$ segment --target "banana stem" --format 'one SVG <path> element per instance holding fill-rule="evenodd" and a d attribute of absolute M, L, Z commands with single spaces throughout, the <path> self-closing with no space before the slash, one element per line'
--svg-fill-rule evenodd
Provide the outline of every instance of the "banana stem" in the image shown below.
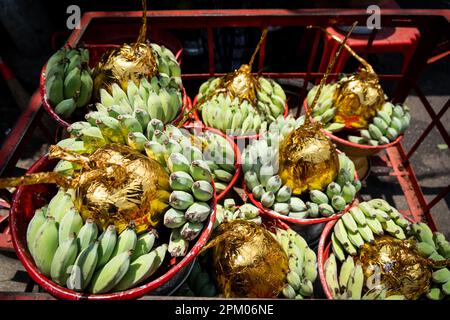
<path fill-rule="evenodd" d="M 52 184 L 56 184 L 62 187 L 67 188 L 72 188 L 75 182 L 71 179 L 61 175 L 55 172 L 38 172 L 40 173 L 35 173 L 19 177 L 4 178 L 0 179 L 0 189 L 2 189 L 26 185 L 33 185 L 43 183 Z"/>
<path fill-rule="evenodd" d="M 346 44 L 347 41 L 349 37 L 358 23 L 359 22 L 355 21 L 352 26 L 350 30 L 345 37 L 343 41 L 339 40 L 340 45 L 336 53 L 331 62 L 327 67 L 326 71 L 320 82 L 319 87 L 314 98 L 312 103 L 311 104 L 310 109 L 313 110 L 320 96 L 322 89 L 324 86 L 328 77 L 332 70 L 337 59 L 340 55 L 341 51 L 344 46 L 349 50 L 351 50 Z M 306 28 L 318 28 L 324 31 L 324 32 L 328 32 L 326 30 L 321 27 L 313 26 L 309 26 Z M 305 121 L 309 122 L 309 117 L 306 117 Z"/>
<path fill-rule="evenodd" d="M 142 19 L 142 24 L 135 46 L 138 46 L 139 42 L 140 43 L 146 42 L 145 41 L 147 30 L 147 5 L 146 0 L 142 0 L 142 6 L 143 10 Z"/>
<path fill-rule="evenodd" d="M 256 57 L 256 55 L 258 52 L 262 43 L 265 39 L 267 35 L 268 31 L 268 28 L 265 28 L 262 33 L 261 37 L 252 55 L 249 63 L 250 71 L 251 73 L 252 66 Z"/>
<path fill-rule="evenodd" d="M 49 159 L 61 159 L 74 163 L 82 165 L 84 169 L 91 169 L 90 162 L 89 158 L 76 153 L 69 150 L 67 150 L 56 145 L 51 145 L 49 149 Z"/>

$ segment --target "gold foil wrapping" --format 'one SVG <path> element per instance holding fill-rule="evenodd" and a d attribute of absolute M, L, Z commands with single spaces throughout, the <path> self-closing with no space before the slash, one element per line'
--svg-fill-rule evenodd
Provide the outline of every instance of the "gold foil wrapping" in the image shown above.
<path fill-rule="evenodd" d="M 240 102 L 246 100 L 256 107 L 257 101 L 256 93 L 259 88 L 259 84 L 257 78 L 251 74 L 251 68 L 248 64 L 243 64 L 240 68 L 228 74 L 223 77 L 221 83 L 219 84 L 219 88 L 223 88 L 230 97 L 231 99 L 238 98 Z"/>
<path fill-rule="evenodd" d="M 286 275 L 288 271 L 288 258 L 279 244 L 270 233 L 263 227 L 251 222 L 240 220 L 236 220 L 221 225 L 215 238 L 208 244 L 206 248 L 213 247 L 212 258 L 212 266 L 213 272 L 218 289 L 222 296 L 226 297 L 269 298 L 275 298 L 282 290 L 286 280 Z"/>
<path fill-rule="evenodd" d="M 158 73 L 157 59 L 150 45 L 145 41 L 147 32 L 147 11 L 146 0 L 142 0 L 143 13 L 142 18 L 142 23 L 136 43 L 130 44 L 123 44 L 120 48 L 112 49 L 104 53 L 94 70 L 93 76 L 94 80 L 94 98 L 99 99 L 99 90 L 102 88 L 111 92 L 111 87 L 113 83 L 117 83 L 125 90 L 127 89 L 128 81 L 132 79 L 138 86 L 141 79 L 145 77 L 150 79 Z"/>
<path fill-rule="evenodd" d="M 63 187 L 76 189 L 75 205 L 84 219 L 90 218 L 94 219 L 99 227 L 105 229 L 109 224 L 114 224 L 119 232 L 125 229 L 130 223 L 134 224 L 138 233 L 158 225 L 167 207 L 170 194 L 170 187 L 167 173 L 157 162 L 126 146 L 118 144 L 110 144 L 99 148 L 88 157 L 76 154 L 57 146 L 50 146 L 49 159 L 58 158 L 80 164 L 83 168 L 73 177 L 66 177 L 53 172 L 47 172 L 31 174 L 23 177 L 0 179 L 0 188 L 43 183 L 55 183 Z"/>
<path fill-rule="evenodd" d="M 429 291 L 431 280 L 431 262 L 423 257 L 416 251 L 414 241 L 401 240 L 388 236 L 377 238 L 374 244 L 365 244 L 361 250 L 359 257 L 363 267 L 365 279 L 369 279 L 379 272 L 381 282 L 388 290 L 387 296 L 392 295 L 403 295 L 408 299 L 417 299 L 421 296 Z"/>
<path fill-rule="evenodd" d="M 320 125 L 317 123 L 306 123 L 293 131 L 280 143 L 279 154 L 279 174 L 283 182 L 291 188 L 293 193 L 298 195 L 307 190 L 321 190 L 335 179 L 339 169 L 339 163 L 337 153 L 334 145 L 320 130 Z"/>
<path fill-rule="evenodd" d="M 334 105 L 336 108 L 335 122 L 342 123 L 351 128 L 367 128 L 372 119 L 381 108 L 385 101 L 384 92 L 379 84 L 377 75 L 374 73 L 368 73 L 365 69 L 361 69 L 359 73 L 352 75 L 346 79 L 338 82 L 334 97 Z"/>

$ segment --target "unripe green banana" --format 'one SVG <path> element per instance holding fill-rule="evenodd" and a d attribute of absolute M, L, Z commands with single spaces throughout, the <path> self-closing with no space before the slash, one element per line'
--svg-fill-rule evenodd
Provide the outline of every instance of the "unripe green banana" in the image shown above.
<path fill-rule="evenodd" d="M 344 210 L 346 206 L 346 202 L 344 198 L 338 195 L 334 195 L 331 199 L 331 204 L 335 210 L 336 209 L 338 212 Z"/>
<path fill-rule="evenodd" d="M 76 102 L 74 98 L 70 98 L 63 100 L 58 103 L 55 108 L 55 112 L 59 115 L 64 118 L 68 118 L 73 113 L 76 108 Z"/>
<path fill-rule="evenodd" d="M 77 240 L 80 250 L 82 250 L 86 248 L 97 239 L 98 231 L 98 229 L 93 219 L 88 218 L 85 222 L 85 224 L 81 227 L 77 236 Z"/>
<path fill-rule="evenodd" d="M 334 214 L 335 213 L 333 207 L 330 205 L 326 203 L 321 203 L 323 204 L 319 204 L 319 213 L 323 216 L 328 217 Z"/>
<path fill-rule="evenodd" d="M 162 145 L 157 142 L 153 141 L 149 141 L 144 144 L 144 148 L 146 153 L 148 157 L 156 161 L 162 165 L 166 166 L 165 156 L 164 158 L 165 153 L 165 149 Z"/>
<path fill-rule="evenodd" d="M 288 202 L 291 196 L 292 192 L 291 188 L 290 187 L 285 185 L 280 188 L 276 194 L 276 201 L 279 202 Z"/>
<path fill-rule="evenodd" d="M 437 287 L 433 288 L 431 288 L 427 295 L 426 295 L 428 299 L 433 300 L 440 300 L 444 299 L 445 295 L 441 289 Z"/>
<path fill-rule="evenodd" d="M 194 182 L 191 176 L 187 173 L 183 171 L 176 171 L 171 174 L 169 178 L 169 182 L 172 189 L 172 190 L 185 191 L 190 191 Z"/>
<path fill-rule="evenodd" d="M 353 258 L 354 257 L 348 256 L 345 260 L 341 267 L 341 269 L 339 275 L 339 281 L 341 292 L 347 292 L 349 281 L 350 278 L 353 273 L 355 266 Z"/>
<path fill-rule="evenodd" d="M 92 111 L 88 113 L 85 116 L 86 121 L 92 126 L 97 126 L 96 121 L 100 119 L 105 116 L 105 114 L 101 112 L 97 111 Z M 82 128 L 79 132 L 80 135 L 83 129 L 89 128 L 89 126 L 86 126 L 86 128 Z"/>
<path fill-rule="evenodd" d="M 433 272 L 432 275 L 433 282 L 441 284 L 444 284 L 450 281 L 450 272 L 448 268 L 442 268 Z"/>
<path fill-rule="evenodd" d="M 169 204 L 175 209 L 181 210 L 185 210 L 194 203 L 194 199 L 192 195 L 189 193 L 182 191 L 173 191 L 170 196 L 169 200 Z"/>
<path fill-rule="evenodd" d="M 401 240 L 407 239 L 406 238 L 406 236 L 402 228 L 397 225 L 393 220 L 386 220 L 385 222 L 381 222 L 383 229 L 393 236 Z"/>
<path fill-rule="evenodd" d="M 216 169 L 218 170 L 214 170 L 213 173 L 215 178 L 220 181 L 229 182 L 232 180 L 233 176 L 234 175 L 226 171 L 221 169 Z"/>
<path fill-rule="evenodd" d="M 416 247 L 419 253 L 424 256 L 427 257 L 431 256 L 432 254 L 436 252 L 435 248 L 427 243 L 428 242 L 418 242 L 416 245 Z"/>
<path fill-rule="evenodd" d="M 188 221 L 193 222 L 202 222 L 206 220 L 211 212 L 211 208 L 210 207 L 207 203 L 203 202 L 197 202 L 193 204 L 186 210 L 185 215 L 185 217 Z"/>
<path fill-rule="evenodd" d="M 202 160 L 193 160 L 191 164 L 189 169 L 191 175 L 195 181 L 200 180 L 206 180 L 207 182 L 211 182 L 212 180 L 212 174 L 206 162 Z"/>
<path fill-rule="evenodd" d="M 80 138 L 83 142 L 86 148 L 93 149 L 95 149 L 104 145 L 108 143 L 107 142 L 103 136 L 99 128 L 97 127 L 90 127 L 82 130 L 80 134 Z"/>
<path fill-rule="evenodd" d="M 93 81 L 91 76 L 88 70 L 82 70 L 81 73 L 81 81 L 80 92 L 76 103 L 77 107 L 81 107 L 87 105 L 89 102 L 91 98 L 93 87 Z"/>
<path fill-rule="evenodd" d="M 117 236 L 116 229 L 114 225 L 109 225 L 106 229 L 100 236 L 98 240 L 99 241 L 98 254 L 98 258 L 97 269 L 102 267 L 109 261 L 113 251 L 116 245 L 117 240 Z"/>
<path fill-rule="evenodd" d="M 376 218 L 377 215 L 374 209 L 369 203 L 365 202 L 361 202 L 358 206 L 358 207 L 366 217 L 371 218 Z"/>
<path fill-rule="evenodd" d="M 209 182 L 202 180 L 198 180 L 193 183 L 192 188 L 192 192 L 196 200 L 202 201 L 204 202 L 208 201 L 213 197 L 214 191 L 212 186 Z"/>
<path fill-rule="evenodd" d="M 427 224 L 420 222 L 422 223 L 414 224 L 411 226 L 415 229 L 417 234 L 420 240 L 426 242 L 432 246 L 435 247 L 434 241 L 433 238 L 433 234 L 431 230 Z M 416 229 L 416 226 L 417 227 L 421 228 L 420 229 Z"/>
<path fill-rule="evenodd" d="M 69 211 L 74 205 L 70 194 L 67 194 L 66 190 L 60 188 L 55 196 L 51 199 L 49 203 L 47 212 L 47 216 L 54 216 L 56 223 L 60 223 L 64 215 L 69 212 Z"/>
<path fill-rule="evenodd" d="M 178 228 L 184 225 L 186 221 L 185 214 L 183 211 L 178 210 L 171 208 L 164 214 L 164 225 L 169 228 L 174 229 L 174 228 Z"/>
<path fill-rule="evenodd" d="M 308 297 L 313 295 L 313 285 L 311 281 L 306 279 L 306 280 L 303 281 L 300 287 L 299 292 L 302 296 L 308 296 Z"/>
<path fill-rule="evenodd" d="M 286 279 L 289 285 L 296 291 L 298 291 L 299 290 L 302 283 L 300 277 L 297 273 L 293 271 L 289 271 L 286 276 Z"/>
<path fill-rule="evenodd" d="M 364 276 L 361 264 L 357 263 L 354 268 L 352 274 L 349 279 L 349 282 L 347 286 L 347 296 L 348 298 L 353 300 L 357 300 L 361 299 L 363 286 L 364 284 Z"/>
<path fill-rule="evenodd" d="M 260 185 L 259 180 L 258 182 L 258 177 L 256 173 L 251 171 L 245 172 L 244 179 L 249 190 L 251 190 L 258 185 Z"/>
<path fill-rule="evenodd" d="M 203 224 L 199 222 L 186 222 L 180 230 L 180 233 L 181 237 L 188 241 L 191 241 L 195 239 L 199 235 L 203 228 Z"/>
<path fill-rule="evenodd" d="M 327 204 L 328 204 L 329 200 L 326 194 L 325 194 L 319 190 L 311 190 L 310 193 L 310 197 L 313 202 L 319 205 L 324 203 Z"/>
<path fill-rule="evenodd" d="M 167 161 L 167 165 L 170 172 L 182 172 L 189 173 L 190 171 L 190 167 L 191 167 L 188 160 L 187 159 L 183 154 L 179 153 L 173 153 L 168 157 Z"/>
<path fill-rule="evenodd" d="M 349 212 L 358 224 L 359 225 L 362 227 L 366 226 L 367 225 L 367 221 L 366 217 L 362 211 L 359 207 L 354 207 L 350 209 Z"/>
<path fill-rule="evenodd" d="M 282 290 L 282 294 L 285 295 L 283 296 L 289 299 L 294 299 L 296 297 L 296 293 L 294 289 L 287 283 L 286 283 Z"/>
<path fill-rule="evenodd" d="M 97 240 L 96 242 L 91 243 L 88 247 L 81 251 L 71 269 L 70 275 L 67 281 L 67 287 L 72 290 L 81 291 L 85 289 L 88 285 L 93 275 L 97 265 L 98 257 L 98 248 L 99 244 Z"/>
<path fill-rule="evenodd" d="M 331 236 L 332 243 L 332 247 L 333 253 L 334 253 L 336 258 L 341 261 L 341 262 L 345 260 L 345 254 L 344 249 L 341 244 L 337 239 L 335 233 L 334 235 L 334 231 Z"/>
<path fill-rule="evenodd" d="M 391 219 L 390 215 L 382 210 L 378 209 L 374 209 L 374 211 L 376 215 L 376 219 L 377 219 L 381 222 L 385 222 L 391 220 Z"/>
<path fill-rule="evenodd" d="M 116 241 L 116 245 L 111 255 L 111 258 L 117 256 L 117 255 L 130 250 L 134 250 L 136 246 L 137 242 L 137 235 L 134 229 L 134 225 L 129 225 L 119 236 Z"/>
<path fill-rule="evenodd" d="M 446 295 L 449 296 L 450 294 L 450 281 L 448 281 L 444 284 L 443 284 L 442 288 L 442 292 Z"/>
<path fill-rule="evenodd" d="M 358 226 L 358 232 L 365 241 L 369 243 L 373 243 L 374 241 L 374 236 L 372 231 L 369 226 L 365 225 L 367 226 L 361 227 L 363 226 Z"/>
<path fill-rule="evenodd" d="M 75 95 L 79 95 L 79 94 L 81 87 L 81 69 L 78 67 L 76 67 L 70 71 L 67 75 L 64 80 L 64 95 L 65 99 L 67 99 L 75 97 Z"/>
<path fill-rule="evenodd" d="M 81 56 L 78 51 L 79 50 L 72 50 L 65 56 L 69 59 L 68 63 L 66 63 L 64 70 L 65 77 L 67 78 L 70 73 L 71 72 L 75 69 L 77 68 L 81 68 Z"/>
<path fill-rule="evenodd" d="M 33 254 L 34 261 L 40 272 L 46 276 L 50 276 L 51 272 L 51 266 L 54 255 L 58 247 L 58 230 L 56 220 L 51 216 L 47 216 L 44 222 L 38 230 L 36 234 L 34 243 L 32 245 L 32 250 L 30 250 Z"/>
<path fill-rule="evenodd" d="M 331 253 L 329 257 L 326 261 L 324 265 L 325 277 L 328 287 L 331 292 L 334 299 L 338 298 L 340 294 L 340 288 L 338 280 L 337 266 L 335 257 L 333 253 Z"/>
<path fill-rule="evenodd" d="M 54 53 L 48 60 L 46 64 L 46 73 L 51 69 L 53 68 L 55 64 L 60 63 L 65 57 L 65 51 L 62 49 L 60 49 Z"/>
<path fill-rule="evenodd" d="M 70 274 L 69 267 L 73 265 L 77 257 L 78 251 L 78 247 L 75 233 L 71 233 L 63 242 L 62 241 L 56 251 L 52 260 L 50 274 L 53 281 L 61 285 L 65 285 Z"/>
<path fill-rule="evenodd" d="M 357 232 L 356 233 L 348 232 L 347 234 L 348 238 L 353 245 L 358 248 L 362 248 L 364 245 L 364 241 L 361 235 Z"/>
<path fill-rule="evenodd" d="M 44 212 L 42 209 L 37 209 L 33 217 L 30 221 L 27 228 L 26 238 L 27 242 L 27 246 L 32 256 L 34 256 L 33 251 L 34 250 L 33 245 L 35 242 L 36 237 L 40 228 L 44 223 L 46 219 Z"/>
<path fill-rule="evenodd" d="M 340 218 L 336 223 L 334 227 L 334 233 L 336 237 L 336 238 L 350 255 L 354 255 L 356 254 L 356 250 L 351 243 L 348 237 L 348 235 L 342 220 Z"/>
<path fill-rule="evenodd" d="M 310 202 L 306 202 L 307 209 L 308 215 L 312 218 L 316 218 L 318 217 L 320 213 L 319 212 L 319 207 L 316 203 Z"/>
<path fill-rule="evenodd" d="M 326 192 L 327 196 L 331 199 L 334 197 L 332 196 L 340 196 L 341 192 L 341 186 L 337 183 L 335 182 L 331 182 L 327 187 Z"/>
<path fill-rule="evenodd" d="M 124 137 L 127 137 L 129 133 L 133 132 L 137 132 L 142 133 L 143 129 L 141 125 L 137 119 L 130 115 L 126 115 L 122 114 L 117 117 L 117 121 L 118 119 L 120 124 L 120 129 Z"/>
<path fill-rule="evenodd" d="M 104 116 L 96 120 L 96 124 L 105 138 L 112 142 L 121 143 L 125 143 L 124 137 L 122 135 L 120 127 L 120 124 L 118 120 L 112 117 L 106 116 Z"/>
<path fill-rule="evenodd" d="M 76 209 L 73 206 L 62 218 L 59 224 L 59 242 L 61 244 L 67 240 L 71 234 L 76 233 L 74 234 L 79 234 L 80 230 L 83 226 L 83 221 L 80 215 Z"/>
<path fill-rule="evenodd" d="M 265 192 L 261 197 L 261 202 L 264 207 L 268 208 L 272 207 L 275 201 L 275 195 L 273 192 L 269 191 L 267 192 Z"/>
<path fill-rule="evenodd" d="M 305 203 L 300 198 L 294 197 L 292 197 L 289 199 L 290 211 L 299 212 L 306 211 L 307 209 L 307 207 Z"/>
<path fill-rule="evenodd" d="M 173 229 L 171 233 L 169 242 L 168 246 L 168 250 L 172 257 L 181 257 L 186 255 L 188 250 L 189 244 L 189 242 L 182 237 L 181 238 L 180 229 Z"/>
<path fill-rule="evenodd" d="M 61 74 L 53 74 L 51 77 L 47 77 L 46 84 L 46 95 L 50 103 L 55 106 L 59 104 L 60 102 L 64 100 L 64 88 L 63 79 Z"/>
<path fill-rule="evenodd" d="M 356 188 L 350 182 L 346 182 L 344 186 L 342 188 L 342 196 L 346 203 L 351 203 L 353 200 L 355 196 L 356 192 Z"/>
<path fill-rule="evenodd" d="M 278 213 L 284 215 L 288 215 L 289 213 L 289 204 L 287 203 L 275 203 L 273 206 L 273 210 Z"/>
<path fill-rule="evenodd" d="M 380 236 L 383 235 L 384 235 L 384 231 L 380 222 L 376 218 L 372 218 L 366 217 L 367 226 L 372 230 L 372 232 Z"/>
<path fill-rule="evenodd" d="M 85 121 L 78 121 L 73 123 L 67 128 L 67 132 L 72 136 L 70 137 L 76 137 L 81 131 L 83 129 L 91 126 L 91 124 Z"/>
<path fill-rule="evenodd" d="M 341 218 L 343 222 L 346 229 L 353 233 L 357 233 L 358 231 L 358 226 L 356 222 L 351 213 L 347 212 Z"/>
<path fill-rule="evenodd" d="M 130 258 L 133 251 L 129 250 L 130 251 L 123 252 L 114 257 L 100 270 L 93 276 L 90 286 L 90 291 L 95 294 L 105 293 L 108 292 L 115 287 L 126 274 L 130 265 Z"/>
<path fill-rule="evenodd" d="M 131 148 L 140 152 L 143 152 L 145 149 L 145 145 L 148 141 L 144 134 L 139 132 L 130 132 L 127 137 L 127 143 Z"/>

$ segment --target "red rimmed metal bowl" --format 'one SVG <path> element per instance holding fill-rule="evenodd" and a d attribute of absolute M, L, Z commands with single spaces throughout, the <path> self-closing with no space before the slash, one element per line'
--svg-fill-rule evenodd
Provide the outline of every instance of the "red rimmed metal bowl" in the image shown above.
<path fill-rule="evenodd" d="M 106 294 L 92 294 L 76 292 L 64 287 L 58 285 L 42 274 L 35 265 L 27 247 L 26 238 L 26 232 L 28 224 L 33 216 L 36 209 L 46 204 L 56 192 L 55 186 L 48 184 L 37 184 L 39 185 L 23 186 L 19 187 L 14 195 L 12 205 L 10 212 L 10 224 L 12 240 L 16 253 L 21 262 L 32 279 L 40 286 L 49 293 L 57 298 L 73 300 L 115 300 L 136 299 L 146 294 L 157 295 L 167 295 L 174 291 L 188 275 L 191 265 L 201 249 L 208 240 L 212 232 L 216 216 L 216 208 L 217 198 L 215 195 L 212 200 L 212 206 L 213 210 L 208 221 L 200 235 L 185 257 L 178 261 L 175 259 L 166 257 L 165 261 L 155 275 L 157 277 L 149 282 L 135 288 L 125 291 Z M 27 173 L 43 172 L 52 170 L 58 160 L 49 160 L 48 156 L 44 156 L 34 163 Z M 215 193 L 215 187 L 213 182 L 212 185 Z"/>
<path fill-rule="evenodd" d="M 261 137 L 261 133 L 257 133 L 259 134 L 249 135 L 240 136 L 228 135 L 228 136 L 235 140 L 253 140 L 258 139 Z M 205 126 L 202 121 L 196 109 L 194 109 L 193 113 L 193 117 L 195 122 L 198 122 Z M 287 101 L 285 104 L 284 115 L 285 119 L 288 116 L 289 112 L 288 104 Z M 198 99 L 198 95 L 196 95 L 192 103 L 193 108 L 196 104 Z"/>
<path fill-rule="evenodd" d="M 54 107 L 56 106 L 52 106 L 47 97 L 45 85 L 46 81 L 45 71 L 46 69 L 46 63 L 42 68 L 40 78 L 39 88 L 41 96 L 42 103 L 44 108 L 51 118 L 64 128 L 66 128 L 71 125 L 70 119 L 63 119 L 55 112 Z M 90 67 L 94 67 L 101 57 L 105 52 L 111 49 L 120 47 L 120 45 L 112 44 L 86 44 L 85 47 L 89 50 L 90 58 Z M 188 97 L 186 93 L 184 86 L 182 89 L 182 94 L 183 104 L 178 116 L 171 122 L 176 125 L 182 118 L 182 116 L 187 108 L 189 111 L 191 101 Z M 180 48 L 177 49 L 176 59 L 181 65 L 181 56 L 183 49 L 180 43 Z"/>
<path fill-rule="evenodd" d="M 232 179 L 227 186 L 222 192 L 217 195 L 217 201 L 221 200 L 221 199 L 227 195 L 227 194 L 235 184 L 239 177 L 241 170 L 241 154 L 239 149 L 236 143 L 228 136 L 224 134 L 219 130 L 214 128 L 207 127 L 196 124 L 191 123 L 183 126 L 187 129 L 194 130 L 209 131 L 222 137 L 232 146 L 234 152 L 234 156 L 235 164 L 234 162 L 235 172 Z"/>
<path fill-rule="evenodd" d="M 332 300 L 334 299 L 330 290 L 327 284 L 325 274 L 324 265 L 329 256 L 331 251 L 332 251 L 331 244 L 330 236 L 334 226 L 337 222 L 337 220 L 327 222 L 320 237 L 317 256 L 318 266 L 318 271 L 321 284 L 324 292 L 327 298 Z M 404 215 L 404 218 L 413 223 L 413 221 Z"/>

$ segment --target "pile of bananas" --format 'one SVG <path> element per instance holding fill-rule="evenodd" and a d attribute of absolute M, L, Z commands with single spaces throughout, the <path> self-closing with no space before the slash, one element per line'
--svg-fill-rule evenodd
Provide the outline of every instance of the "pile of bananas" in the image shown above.
<path fill-rule="evenodd" d="M 406 239 L 406 233 L 410 226 L 409 221 L 404 218 L 402 214 L 398 212 L 395 208 L 391 206 L 383 199 L 373 199 L 367 202 L 362 202 L 357 206 L 353 207 L 338 220 L 331 235 L 332 245 L 333 252 L 338 260 L 342 262 L 346 259 L 346 252 L 353 256 L 357 255 L 358 249 L 362 247 L 365 243 L 373 243 L 375 235 L 381 236 L 387 233 L 401 240 Z"/>
<path fill-rule="evenodd" d="M 299 219 L 314 218 L 321 216 L 327 217 L 345 209 L 346 205 L 352 202 L 361 187 L 360 181 L 354 178 L 355 174 L 355 167 L 352 161 L 343 153 L 339 154 L 339 172 L 334 182 L 330 183 L 324 191 L 318 190 L 310 190 L 308 199 L 292 196 L 292 189 L 283 183 L 278 173 L 278 152 L 279 142 L 294 129 L 304 123 L 304 116 L 295 120 L 291 115 L 286 118 L 279 117 L 270 125 L 269 130 L 260 140 L 253 140 L 243 153 L 243 168 L 246 187 L 263 206 L 271 209 L 279 214 Z"/>
<path fill-rule="evenodd" d="M 28 248 L 40 272 L 58 284 L 76 291 L 90 292 L 96 294 L 102 293 L 124 291 L 142 284 L 160 267 L 165 257 L 167 249 L 167 244 L 162 244 L 153 250 L 157 235 L 154 230 L 138 236 L 131 225 L 118 236 L 114 225 L 108 226 L 104 232 L 99 235 L 99 231 L 93 219 L 87 219 L 84 223 L 78 211 L 73 207 L 72 193 L 61 188 L 47 206 L 36 210 L 34 215 L 28 226 L 26 237 Z"/>
<path fill-rule="evenodd" d="M 427 224 L 423 223 L 411 224 L 411 232 L 418 241 L 416 245 L 418 252 L 425 257 L 437 261 L 442 261 L 450 258 L 450 244 L 442 233 L 438 232 L 432 232 Z M 449 268 L 440 268 L 433 272 L 432 276 L 433 284 L 430 290 L 427 294 L 427 297 L 432 300 L 441 300 L 450 296 L 450 272 Z"/>
<path fill-rule="evenodd" d="M 74 112 L 77 107 L 84 107 L 90 102 L 93 88 L 92 72 L 88 65 L 89 61 L 89 54 L 88 50 L 83 48 L 73 49 L 62 48 L 50 57 L 46 65 L 45 74 L 46 80 L 45 84 L 46 96 L 48 100 L 54 107 L 55 112 L 63 118 L 68 118 Z"/>
<path fill-rule="evenodd" d="M 286 279 L 287 281 L 282 291 L 283 296 L 290 299 L 302 299 L 313 296 L 313 284 L 317 277 L 317 258 L 315 252 L 309 248 L 305 240 L 297 233 L 290 229 L 285 230 L 277 228 L 274 236 L 280 244 L 288 257 L 289 269 Z"/>
<path fill-rule="evenodd" d="M 233 146 L 223 137 L 215 133 L 206 130 L 202 132 L 199 132 L 194 129 L 193 133 L 197 139 L 201 142 L 203 154 L 204 158 L 211 170 L 213 175 L 216 190 L 218 197 L 222 196 L 223 191 L 227 188 L 234 176 L 236 171 L 235 164 L 235 156 Z"/>
<path fill-rule="evenodd" d="M 334 299 L 372 299 L 384 300 L 407 299 L 402 294 L 390 295 L 385 287 L 377 287 L 369 288 L 364 294 L 365 284 L 364 274 L 360 262 L 356 262 L 354 257 L 358 255 L 359 249 L 363 247 L 365 243 L 373 243 L 376 237 L 387 233 L 401 241 L 411 237 L 415 240 L 417 252 L 421 255 L 436 262 L 450 259 L 450 244 L 445 238 L 443 234 L 438 232 L 433 233 L 426 223 L 411 223 L 402 216 L 397 210 L 382 199 L 374 199 L 361 203 L 342 216 L 337 222 L 331 235 L 332 251 L 324 266 L 326 281 Z M 432 286 L 426 294 L 427 298 L 434 300 L 441 300 L 450 295 L 450 269 L 443 267 L 438 267 L 432 274 Z M 338 272 L 338 260 L 342 264 Z"/>
<path fill-rule="evenodd" d="M 245 100 L 240 101 L 237 97 L 232 100 L 227 94 L 223 93 L 214 94 L 220 83 L 222 78 L 211 78 L 200 86 L 198 96 L 199 102 L 203 98 L 215 94 L 200 106 L 202 119 L 206 126 L 215 128 L 229 135 L 240 136 L 255 134 L 261 131 L 265 131 L 270 123 L 274 121 L 279 115 L 283 115 L 286 102 L 286 96 L 280 85 L 273 80 L 260 77 L 258 79 L 259 88 L 257 88 L 257 105 L 252 105 L 251 101 Z"/>
<path fill-rule="evenodd" d="M 408 106 L 399 104 L 395 105 L 386 101 L 366 129 L 359 130 L 358 135 L 348 135 L 347 138 L 350 142 L 375 146 L 387 144 L 393 141 L 400 135 L 404 133 L 409 126 L 411 118 Z M 330 132 L 336 132 L 344 129 L 345 124 L 334 122 L 334 118 L 336 113 L 336 109 L 333 105 L 334 94 L 336 89 L 337 83 L 324 85 L 321 94 L 313 110 L 310 110 L 314 120 L 320 122 L 324 125 L 324 129 Z M 310 106 L 318 89 L 317 85 L 309 91 L 306 102 Z"/>
<path fill-rule="evenodd" d="M 155 75 L 149 82 L 146 78 L 142 78 L 138 86 L 131 80 L 129 80 L 126 92 L 117 84 L 112 84 L 112 95 L 106 89 L 100 89 L 100 103 L 96 104 L 97 111 L 114 115 L 125 115 L 153 119 L 159 119 L 164 123 L 168 123 L 174 120 L 180 112 L 183 104 L 182 99 L 181 87 L 175 78 L 163 77 L 159 79 Z"/>
<path fill-rule="evenodd" d="M 234 199 L 230 198 L 223 201 L 223 205 L 217 203 L 216 210 L 216 215 L 215 228 L 219 225 L 224 222 L 229 222 L 234 220 L 239 219 L 250 221 L 255 223 L 259 225 L 262 224 L 262 220 L 259 214 L 259 209 L 250 203 L 246 203 L 240 206 L 236 206 Z"/>
<path fill-rule="evenodd" d="M 158 69 L 159 76 L 159 80 L 162 87 L 166 87 L 169 82 L 173 81 L 179 86 L 177 87 L 182 87 L 181 73 L 181 69 L 179 64 L 171 50 L 163 46 L 161 46 L 155 43 L 151 43 L 151 47 L 154 53 L 156 53 Z"/>

